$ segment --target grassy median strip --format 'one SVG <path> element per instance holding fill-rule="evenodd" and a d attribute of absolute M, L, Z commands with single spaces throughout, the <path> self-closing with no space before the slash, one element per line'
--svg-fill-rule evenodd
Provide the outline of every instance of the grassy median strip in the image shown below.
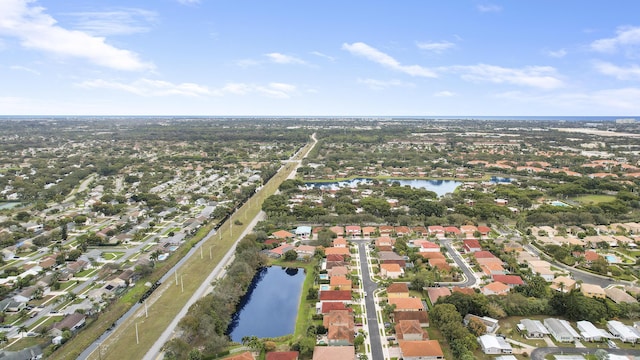
<path fill-rule="evenodd" d="M 248 201 L 220 227 L 218 235 L 205 239 L 202 245 L 205 254 L 202 258 L 196 252 L 178 271 L 178 275 L 183 282 L 176 285 L 175 281 L 167 281 L 158 288 L 147 302 L 149 316 L 145 317 L 144 308 L 139 309 L 136 314 L 121 324 L 113 334 L 102 343 L 98 350 L 92 353 L 89 359 L 141 359 L 169 325 L 179 311 L 184 307 L 188 300 L 220 261 L 224 255 L 233 245 L 247 225 L 246 221 L 253 219 L 261 211 L 261 205 L 266 198 L 276 192 L 279 186 L 296 167 L 295 163 L 288 162 L 283 167 L 265 186 Z M 142 284 L 138 284 L 106 312 L 99 317 L 94 323 L 53 354 L 51 359 L 74 359 L 128 310 L 146 289 Z M 307 144 L 299 154 L 300 159 L 310 149 L 311 145 Z M 172 267 L 182 256 L 173 256 Z M 192 239 L 194 244 L 198 242 L 198 235 Z M 243 225 L 230 225 L 239 220 Z M 183 246 L 181 250 L 188 251 L 190 246 Z M 148 281 L 155 281 L 161 277 L 160 275 Z M 212 259 L 208 258 L 210 246 Z M 138 335 L 136 340 L 136 325 Z M 167 262 L 164 266 L 171 265 Z"/>

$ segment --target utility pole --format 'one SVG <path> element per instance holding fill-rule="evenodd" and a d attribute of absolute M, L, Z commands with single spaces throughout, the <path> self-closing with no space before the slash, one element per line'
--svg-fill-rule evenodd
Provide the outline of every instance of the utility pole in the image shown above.
<path fill-rule="evenodd" d="M 138 326 L 138 324 L 136 321 L 135 325 L 136 341 L 137 344 L 139 344 Z"/>
<path fill-rule="evenodd" d="M 181 286 L 182 292 L 182 293 L 184 292 L 184 288 L 183 277 L 181 274 L 180 279 Z"/>

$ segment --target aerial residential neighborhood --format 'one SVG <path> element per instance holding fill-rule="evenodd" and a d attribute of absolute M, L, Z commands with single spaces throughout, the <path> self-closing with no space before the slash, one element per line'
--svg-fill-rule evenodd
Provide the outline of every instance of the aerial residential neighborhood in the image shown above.
<path fill-rule="evenodd" d="M 585 155 L 579 144 L 602 141 L 595 135 L 578 135 L 581 139 L 562 143 L 563 132 L 550 127 L 522 135 L 521 123 L 473 124 L 474 130 L 462 130 L 460 123 L 407 122 L 400 124 L 354 120 L 353 137 L 345 143 L 343 122 L 321 126 L 310 120 L 272 120 L 269 135 L 226 127 L 228 119 L 182 122 L 159 120 L 133 126 L 105 119 L 92 124 L 83 141 L 63 134 L 78 122 L 34 120 L 28 133 L 17 123 L 10 123 L 14 136 L 6 138 L 0 184 L 4 200 L 2 213 L 2 315 L 4 353 L 19 356 L 109 358 L 128 346 L 139 357 L 181 358 L 209 354 L 236 359 L 462 359 L 525 358 L 564 352 L 587 358 L 600 349 L 614 355 L 632 352 L 640 337 L 637 250 L 640 233 L 636 172 L 640 157 L 620 146 L 626 137 L 607 139 L 609 154 Z M 46 147 L 29 145 L 29 139 L 51 132 L 56 135 Z M 170 139 L 158 129 L 180 128 L 185 138 Z M 189 136 L 196 131 L 218 139 L 213 143 Z M 100 134 L 107 131 L 120 137 L 117 144 Z M 592 177 L 604 168 L 616 177 Z M 264 124 L 247 120 L 240 123 L 248 129 Z M 263 335 L 254 325 L 269 323 Z M 283 136 L 292 141 L 270 141 Z"/>

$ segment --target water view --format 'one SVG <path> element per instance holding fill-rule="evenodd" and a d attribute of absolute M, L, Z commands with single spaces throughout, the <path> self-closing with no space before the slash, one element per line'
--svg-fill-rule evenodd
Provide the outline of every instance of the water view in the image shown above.
<path fill-rule="evenodd" d="M 408 180 L 404 179 L 389 179 L 388 182 L 398 182 L 402 187 L 407 185 L 413 188 L 420 188 L 435 192 L 438 197 L 454 192 L 456 188 L 462 184 L 462 182 L 451 180 L 437 180 L 415 179 Z M 305 184 L 308 186 L 327 190 L 347 187 L 355 188 L 361 185 L 372 185 L 374 180 L 366 178 L 356 178 L 356 179 L 334 182 L 309 182 Z M 492 176 L 489 182 L 494 183 L 507 183 L 511 182 L 511 178 Z"/>
<path fill-rule="evenodd" d="M 274 266 L 260 269 L 254 278 L 249 290 L 243 299 L 228 329 L 228 333 L 233 341 L 240 342 L 244 336 L 256 336 L 260 338 L 271 337 L 277 337 L 293 333 L 305 274 L 303 269 L 291 268 L 284 268 Z"/>

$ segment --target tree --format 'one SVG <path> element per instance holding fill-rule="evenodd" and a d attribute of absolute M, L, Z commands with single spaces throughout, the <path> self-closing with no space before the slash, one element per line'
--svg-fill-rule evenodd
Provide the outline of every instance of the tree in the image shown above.
<path fill-rule="evenodd" d="M 486 328 L 485 324 L 479 319 L 474 317 L 472 318 L 471 318 L 468 324 L 469 331 L 475 336 L 477 337 L 482 335 L 486 333 Z"/>
<path fill-rule="evenodd" d="M 20 325 L 22 326 L 18 327 L 18 333 L 21 333 L 22 334 L 22 338 L 24 338 L 24 334 L 28 332 L 29 331 L 27 327 L 24 325 Z"/>
<path fill-rule="evenodd" d="M 294 261 L 296 260 L 298 256 L 295 250 L 289 250 L 284 253 L 284 260 L 287 261 Z"/>

